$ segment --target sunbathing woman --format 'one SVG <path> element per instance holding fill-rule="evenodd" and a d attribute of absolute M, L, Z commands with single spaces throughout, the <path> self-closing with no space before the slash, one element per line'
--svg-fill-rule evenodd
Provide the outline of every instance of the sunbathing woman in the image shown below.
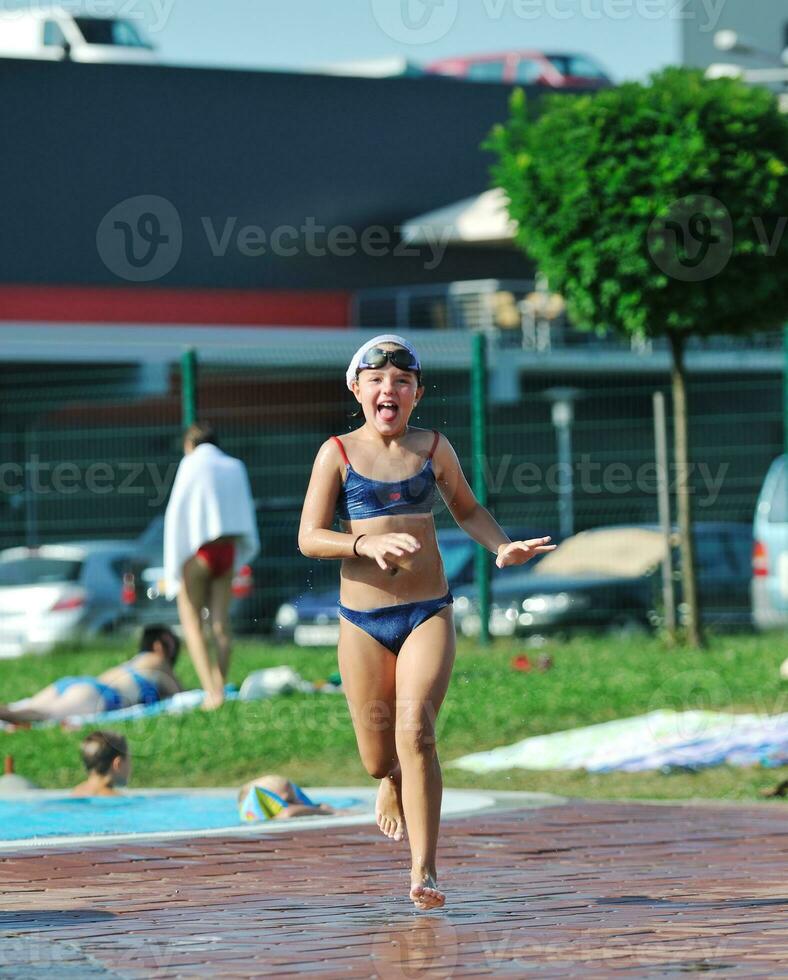
<path fill-rule="evenodd" d="M 6 705 L 0 705 L 0 720 L 13 724 L 23 724 L 36 721 L 61 720 L 73 715 L 89 715 L 111 711 L 137 704 L 150 704 L 183 690 L 173 670 L 179 651 L 179 639 L 165 626 L 150 626 L 143 632 L 140 643 L 140 652 L 129 661 L 105 671 L 97 676 L 72 676 L 60 678 L 31 697 Z"/>
<path fill-rule="evenodd" d="M 436 719 L 448 686 L 454 658 L 455 640 L 450 594 L 445 577 L 431 512 L 437 487 L 458 525 L 496 556 L 497 566 L 522 564 L 531 557 L 554 549 L 547 538 L 511 542 L 490 514 L 473 496 L 451 444 L 439 433 L 408 427 L 409 417 L 424 394 L 420 362 L 413 347 L 401 337 L 386 335 L 371 339 L 358 350 L 347 371 L 346 382 L 364 412 L 364 424 L 341 439 L 333 436 L 321 446 L 315 461 L 301 519 L 298 548 L 308 557 L 341 559 L 339 665 L 362 761 L 369 774 L 381 780 L 376 807 L 378 826 L 387 837 L 402 840 L 406 821 L 411 853 L 411 898 L 419 910 L 442 906 L 446 898 L 437 886 L 436 855 L 443 781 L 435 741 Z M 342 533 L 332 530 L 336 512 L 342 521 Z"/>

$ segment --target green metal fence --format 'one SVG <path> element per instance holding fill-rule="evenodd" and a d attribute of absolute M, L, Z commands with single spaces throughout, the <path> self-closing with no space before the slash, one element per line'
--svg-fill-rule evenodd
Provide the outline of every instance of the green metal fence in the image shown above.
<path fill-rule="evenodd" d="M 189 361 L 175 357 L 166 362 L 139 364 L 6 364 L 0 370 L 3 398 L 0 407 L 0 547 L 89 538 L 134 537 L 163 512 L 181 452 L 181 432 L 190 412 Z M 490 357 L 484 482 L 490 508 L 503 526 L 538 528 L 555 535 L 559 528 L 558 436 L 548 392 L 558 386 L 574 388 L 571 440 L 573 488 L 572 513 L 575 531 L 603 524 L 657 521 L 651 393 L 661 389 L 671 405 L 667 372 L 610 364 L 603 370 L 541 370 L 537 355 L 513 372 L 507 355 Z M 247 463 L 257 506 L 263 552 L 255 568 L 261 623 L 269 621 L 279 601 L 308 586 L 321 588 L 337 582 L 337 563 L 307 561 L 296 550 L 296 535 L 302 499 L 316 449 L 331 434 L 340 434 L 358 426 L 342 368 L 360 339 L 352 334 L 340 345 L 317 332 L 300 356 L 255 344 L 198 357 L 193 387 L 199 416 L 215 423 L 224 449 Z M 751 521 L 757 493 L 769 463 L 784 447 L 784 387 L 779 364 L 774 371 L 690 374 L 690 434 L 696 520 Z M 426 392 L 412 424 L 442 430 L 452 442 L 471 479 L 474 448 L 471 371 L 471 338 L 434 334 L 416 339 L 423 348 Z M 444 506 L 435 513 L 439 526 L 452 522 Z"/>

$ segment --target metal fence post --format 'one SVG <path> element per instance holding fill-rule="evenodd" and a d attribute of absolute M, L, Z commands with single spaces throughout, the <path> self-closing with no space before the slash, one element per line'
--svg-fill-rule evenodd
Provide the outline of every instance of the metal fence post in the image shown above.
<path fill-rule="evenodd" d="M 187 428 L 195 422 L 197 417 L 197 358 L 195 348 L 189 348 L 183 352 L 181 359 L 182 413 L 182 419 L 183 429 Z"/>
<path fill-rule="evenodd" d="M 653 394 L 654 425 L 655 433 L 655 452 L 657 467 L 657 496 L 659 520 L 664 540 L 665 549 L 662 564 L 662 592 L 666 631 L 672 643 L 676 641 L 675 593 L 674 589 L 672 555 L 672 526 L 669 495 L 667 431 L 664 394 L 656 390 Z"/>
<path fill-rule="evenodd" d="M 487 440 L 486 410 L 487 404 L 486 381 L 486 336 L 480 332 L 474 334 L 472 340 L 471 403 L 471 423 L 473 470 L 473 487 L 476 498 L 483 507 L 487 507 L 488 501 L 486 476 Z M 479 642 L 485 647 L 490 641 L 489 625 L 490 603 L 490 559 L 488 549 L 476 544 L 475 573 L 479 604 L 480 627 Z"/>

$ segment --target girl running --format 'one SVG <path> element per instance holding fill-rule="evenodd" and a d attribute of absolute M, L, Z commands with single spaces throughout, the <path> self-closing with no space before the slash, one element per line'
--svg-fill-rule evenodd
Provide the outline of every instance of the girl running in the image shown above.
<path fill-rule="evenodd" d="M 407 826 L 412 861 L 410 899 L 422 911 L 442 906 L 446 897 L 437 884 L 436 855 L 443 784 L 435 740 L 436 719 L 448 687 L 455 653 L 452 599 L 444 572 L 431 513 L 437 488 L 458 525 L 496 556 L 497 567 L 522 564 L 535 555 L 555 550 L 548 537 L 512 542 L 472 493 L 451 444 L 440 433 L 408 427 L 409 418 L 424 394 L 420 361 L 412 345 L 397 335 L 381 335 L 365 343 L 352 358 L 346 374 L 347 385 L 362 408 L 364 425 L 341 438 L 332 435 L 318 450 L 303 508 L 298 541 L 300 552 L 312 558 L 341 559 L 339 666 L 362 762 L 371 776 L 381 780 L 376 803 L 377 824 L 386 837 L 402 841 Z M 336 514 L 341 519 L 342 533 L 332 530 Z"/>

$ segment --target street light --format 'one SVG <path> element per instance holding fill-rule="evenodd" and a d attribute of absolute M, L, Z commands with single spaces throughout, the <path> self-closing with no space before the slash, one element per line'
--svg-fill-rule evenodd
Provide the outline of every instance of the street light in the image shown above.
<path fill-rule="evenodd" d="M 552 422 L 556 430 L 559 469 L 558 470 L 558 498 L 559 528 L 562 539 L 570 537 L 574 532 L 572 455 L 571 444 L 571 428 L 574 418 L 574 402 L 583 395 L 580 389 L 569 387 L 553 387 L 544 392 L 545 397 L 551 402 L 551 412 Z"/>
<path fill-rule="evenodd" d="M 738 54 L 761 57 L 769 61 L 782 60 L 783 63 L 788 63 L 788 48 L 784 49 L 781 55 L 758 47 L 748 39 L 743 37 L 733 30 L 725 29 L 716 32 L 713 39 L 714 47 L 718 50 Z"/>
<path fill-rule="evenodd" d="M 746 39 L 738 35 L 736 31 L 726 29 L 715 33 L 713 43 L 717 50 L 743 55 L 756 56 L 780 65 L 780 67 L 760 68 L 749 68 L 733 63 L 713 63 L 706 69 L 705 77 L 711 80 L 727 77 L 739 78 L 748 83 L 768 85 L 779 84 L 788 85 L 788 46 L 779 54 L 759 48 Z M 780 107 L 783 112 L 788 109 L 787 100 L 781 97 Z"/>

